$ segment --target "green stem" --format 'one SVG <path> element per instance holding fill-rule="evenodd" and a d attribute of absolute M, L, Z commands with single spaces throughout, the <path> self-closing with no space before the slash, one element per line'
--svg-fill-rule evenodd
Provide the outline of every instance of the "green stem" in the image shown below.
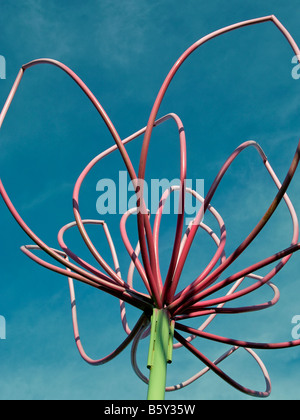
<path fill-rule="evenodd" d="M 147 368 L 148 367 L 150 371 L 148 390 L 148 400 L 164 400 L 165 396 L 165 392 L 167 371 L 167 364 L 172 362 L 173 334 L 173 323 L 171 324 L 168 312 L 163 309 L 158 309 L 154 308 L 151 320 L 151 331 L 148 362 Z"/>

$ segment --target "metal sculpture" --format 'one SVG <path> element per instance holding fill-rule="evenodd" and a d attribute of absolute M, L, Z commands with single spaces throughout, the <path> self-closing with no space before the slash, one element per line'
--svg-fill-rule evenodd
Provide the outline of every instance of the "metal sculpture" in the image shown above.
<path fill-rule="evenodd" d="M 9 210 L 21 227 L 34 243 L 21 248 L 26 255 L 37 263 L 68 278 L 69 283 L 75 341 L 83 360 L 93 365 L 101 365 L 113 359 L 132 342 L 132 365 L 136 374 L 148 385 L 148 399 L 163 399 L 166 391 L 177 390 L 191 383 L 211 370 L 238 390 L 255 397 L 267 397 L 271 391 L 270 379 L 267 370 L 253 349 L 278 349 L 300 345 L 300 340 L 277 343 L 257 343 L 228 338 L 205 332 L 206 328 L 218 314 L 235 314 L 262 310 L 276 304 L 279 298 L 279 290 L 271 281 L 289 260 L 294 252 L 300 250 L 298 220 L 293 206 L 286 192 L 298 165 L 300 156 L 300 142 L 298 144 L 288 172 L 282 184 L 278 179 L 261 147 L 254 141 L 245 142 L 235 149 L 218 173 L 205 198 L 185 186 L 186 172 L 186 141 L 184 127 L 179 117 L 173 113 L 157 119 L 159 108 L 172 79 L 180 67 L 195 50 L 208 41 L 225 33 L 250 25 L 271 22 L 282 32 L 296 55 L 300 58 L 300 51 L 292 37 L 274 15 L 235 24 L 216 31 L 202 38 L 186 50 L 171 69 L 160 90 L 152 109 L 147 126 L 125 139 L 121 139 L 108 116 L 96 98 L 79 77 L 65 65 L 52 59 L 38 59 L 22 66 L 0 115 L 1 126 L 25 71 L 33 66 L 41 64 L 52 64 L 66 72 L 79 86 L 95 107 L 104 121 L 116 144 L 93 159 L 82 172 L 75 185 L 73 196 L 73 208 L 75 221 L 66 225 L 59 231 L 58 240 L 61 250 L 54 249 L 41 240 L 27 225 L 15 208 L 0 181 L 0 192 Z M 255 148 L 278 190 L 277 194 L 258 224 L 230 256 L 225 256 L 226 230 L 222 217 L 210 204 L 217 189 L 228 168 L 241 152 L 250 147 Z M 120 152 L 136 191 L 137 207 L 129 210 L 122 216 L 120 223 L 121 236 L 131 261 L 126 282 L 122 276 L 113 241 L 105 221 L 93 220 L 82 220 L 79 207 L 80 190 L 85 177 L 97 163 L 116 150 Z M 127 338 L 110 354 L 98 360 L 91 359 L 85 352 L 80 339 L 75 302 L 74 279 L 114 296 L 120 300 L 122 322 Z M 180 145 L 180 184 L 165 191 L 155 216 L 153 228 L 150 223 L 151 216 L 145 206 L 143 192 L 148 149 L 153 128 L 170 119 L 174 121 L 178 129 Z M 239 257 L 265 226 L 283 199 L 292 217 L 293 236 L 289 247 L 222 280 L 218 280 L 223 272 Z M 266 386 L 265 391 L 257 391 L 244 387 L 226 374 L 218 365 L 239 348 L 243 348 L 256 360 L 265 378 Z M 161 219 L 165 201 L 174 190 L 179 190 L 179 209 L 172 255 L 165 281 L 161 277 L 158 245 Z M 199 228 L 204 230 L 216 244 L 216 251 L 207 267 L 190 285 L 178 291 L 179 282 L 186 259 L 196 234 Z M 207 366 L 191 378 L 173 386 L 166 386 L 167 363 L 171 362 L 173 349 L 185 347 Z M 64 241 L 65 231 L 77 227 L 87 247 L 101 268 L 102 272 L 74 254 Z M 273 289 L 274 296 L 269 302 L 247 307 L 226 307 L 225 304 L 248 294 L 265 285 Z M 85 228 L 89 224 L 102 226 L 106 236 L 114 263 L 114 267 L 109 266 L 94 245 Z M 213 362 L 198 350 L 192 343 L 197 337 L 228 344 L 231 348 Z M 150 374 L 148 379 L 137 366 L 136 353 L 140 340 L 150 335 L 148 366 Z M 191 194 L 202 203 L 200 211 L 184 233 L 184 211 L 186 194 Z M 138 174 L 134 169 L 124 145 L 144 135 Z M 133 215 L 137 216 L 138 244 L 134 248 L 127 237 L 126 220 Z M 139 309 L 142 313 L 135 326 L 130 330 L 126 316 L 126 304 Z M 219 236 L 201 220 L 208 210 L 215 218 L 220 228 Z M 149 293 L 141 293 L 133 287 L 133 274 L 136 269 Z M 190 318 L 207 317 L 198 329 L 185 324 Z M 47 262 L 37 255 L 35 251 L 44 251 L 63 267 Z M 264 277 L 255 274 L 256 270 L 278 262 Z M 241 288 L 245 277 L 256 280 L 253 285 Z M 231 289 L 222 296 L 214 297 L 214 293 L 219 292 L 230 285 Z M 182 332 L 190 334 L 187 339 L 182 336 Z"/>

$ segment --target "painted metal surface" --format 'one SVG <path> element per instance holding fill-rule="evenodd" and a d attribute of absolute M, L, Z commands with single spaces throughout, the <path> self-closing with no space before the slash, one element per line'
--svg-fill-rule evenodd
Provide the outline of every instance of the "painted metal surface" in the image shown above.
<path fill-rule="evenodd" d="M 61 69 L 74 80 L 95 107 L 111 134 L 115 144 L 94 158 L 82 172 L 75 184 L 72 200 L 74 216 L 74 221 L 62 227 L 58 234 L 58 240 L 61 250 L 56 250 L 41 240 L 24 221 L 14 206 L 0 179 L 0 193 L 12 215 L 34 244 L 23 246 L 22 251 L 35 262 L 68 278 L 69 283 L 75 341 L 83 360 L 93 365 L 100 365 L 111 360 L 132 343 L 131 359 L 134 372 L 147 384 L 150 380 L 139 370 L 136 355 L 140 340 L 149 336 L 151 319 L 154 310 L 167 315 L 170 323 L 175 326 L 174 337 L 174 350 L 183 346 L 207 366 L 192 377 L 176 385 L 165 387 L 166 391 L 174 391 L 190 384 L 211 370 L 235 388 L 251 396 L 266 397 L 271 393 L 270 379 L 266 367 L 253 349 L 275 349 L 291 347 L 300 345 L 300 340 L 288 341 L 280 343 L 258 343 L 223 337 L 204 331 L 218 314 L 234 314 L 264 310 L 276 304 L 279 298 L 279 290 L 271 281 L 286 264 L 294 253 L 300 249 L 298 220 L 293 206 L 286 192 L 297 168 L 300 156 L 299 142 L 284 180 L 281 184 L 262 149 L 255 141 L 245 142 L 233 151 L 215 178 L 205 198 L 185 186 L 186 172 L 186 141 L 184 127 L 179 117 L 172 113 L 158 119 L 160 106 L 170 84 L 179 69 L 191 54 L 208 41 L 228 32 L 247 26 L 270 22 L 276 26 L 285 37 L 296 56 L 300 57 L 300 51 L 292 37 L 274 15 L 235 24 L 216 31 L 202 38 L 185 51 L 171 69 L 158 94 L 149 117 L 147 126 L 123 140 L 98 100 L 78 76 L 64 64 L 48 58 L 35 60 L 22 66 L 0 115 L 1 127 L 24 73 L 32 67 L 43 64 L 51 64 Z M 210 203 L 228 169 L 241 152 L 249 148 L 255 148 L 278 191 L 267 211 L 252 231 L 228 257 L 225 253 L 227 234 L 223 219 Z M 139 190 L 138 207 L 127 211 L 122 217 L 120 223 L 120 233 L 131 262 L 126 280 L 121 274 L 118 258 L 107 224 L 101 220 L 81 220 L 79 198 L 81 186 L 91 169 L 107 156 L 118 149 L 135 188 Z M 85 352 L 80 339 L 77 318 L 74 279 L 114 296 L 120 301 L 121 319 L 127 337 L 112 353 L 97 360 L 91 359 Z M 154 218 L 153 228 L 143 198 L 143 183 L 137 184 L 137 180 L 144 180 L 149 146 L 153 129 L 171 118 L 177 124 L 180 146 L 180 184 L 164 192 Z M 281 201 L 284 201 L 290 214 L 293 231 L 290 246 L 222 280 L 220 276 L 248 247 L 270 219 Z M 246 388 L 227 375 L 219 366 L 222 361 L 234 354 L 238 348 L 243 348 L 254 358 L 260 367 L 266 383 L 265 391 L 258 391 Z M 173 250 L 166 278 L 162 280 L 159 257 L 159 239 L 161 219 L 165 200 L 174 190 L 179 190 L 179 205 L 182 210 L 178 216 Z M 191 246 L 199 229 L 204 230 L 216 245 L 216 250 L 209 264 L 190 285 L 180 290 L 180 279 Z M 102 270 L 96 268 L 73 253 L 64 240 L 65 231 L 73 228 L 78 229 L 87 247 Z M 252 306 L 228 308 L 227 304 L 264 286 L 268 286 L 273 292 L 273 298 L 267 302 Z M 115 266 L 110 266 L 93 243 L 86 230 L 86 225 L 98 225 L 104 230 Z M 198 337 L 230 345 L 230 349 L 214 361 L 210 360 L 191 343 Z M 200 211 L 184 233 L 184 207 L 186 194 L 192 194 L 201 204 Z M 124 145 L 144 135 L 138 173 L 134 168 Z M 139 241 L 134 247 L 130 242 L 126 228 L 128 217 L 136 217 Z M 126 305 L 131 305 L 141 310 L 141 315 L 133 329 L 129 327 L 126 316 Z M 201 221 L 208 210 L 215 218 L 220 230 L 219 235 Z M 136 269 L 146 287 L 147 293 L 141 293 L 133 287 L 133 274 Z M 60 266 L 47 262 L 38 255 L 37 251 L 43 251 L 53 258 Z M 188 319 L 202 317 L 202 322 L 199 328 L 187 326 Z M 258 269 L 277 263 L 264 277 L 255 274 Z M 251 278 L 255 282 L 250 286 L 241 287 L 245 278 Z M 227 286 L 232 286 L 228 292 L 220 294 Z M 188 338 L 182 337 L 181 332 L 190 334 Z M 168 333 L 170 328 L 161 328 Z M 167 341 L 164 336 L 164 349 Z M 219 297 L 213 297 L 217 291 Z"/>

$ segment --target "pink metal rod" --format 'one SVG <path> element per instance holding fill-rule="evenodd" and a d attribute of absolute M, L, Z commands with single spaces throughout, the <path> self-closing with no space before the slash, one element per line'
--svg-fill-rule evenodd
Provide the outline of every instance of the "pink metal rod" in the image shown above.
<path fill-rule="evenodd" d="M 196 302 L 198 293 L 205 289 L 216 280 L 217 276 L 234 260 L 233 253 L 229 258 L 224 260 L 216 270 L 211 275 L 207 277 L 207 272 L 205 271 L 189 286 L 178 295 L 181 297 L 176 296 L 170 308 L 177 308 L 184 299 L 186 306 L 192 302 L 190 301 Z M 281 189 L 281 185 L 278 179 L 260 146 L 256 142 L 248 141 L 239 146 L 236 150 L 230 157 L 222 168 L 217 178 L 219 183 L 229 166 L 238 155 L 242 151 L 248 147 L 253 146 L 258 150 L 264 164 L 272 179 L 279 190 Z M 291 245 L 296 245 L 299 238 L 299 229 L 297 216 L 294 208 L 288 196 L 285 194 L 283 197 L 291 216 L 293 224 L 293 236 Z M 217 290 L 217 286 L 214 286 L 215 290 Z"/>
<path fill-rule="evenodd" d="M 76 221 L 68 224 L 61 228 L 58 234 L 58 242 L 62 250 L 72 259 L 78 263 L 78 264 L 96 275 L 103 275 L 103 273 L 96 269 L 90 264 L 89 264 L 80 258 L 69 249 L 66 244 L 64 240 L 64 233 L 72 227 L 77 226 Z M 114 246 L 106 224 L 104 221 L 94 220 L 85 220 L 81 223 L 92 225 L 101 225 L 105 233 L 111 252 L 112 256 L 114 260 L 117 258 Z M 119 279 L 115 283 L 120 285 Z M 117 274 L 117 269 L 116 272 Z"/>
<path fill-rule="evenodd" d="M 147 130 L 145 134 L 141 155 L 139 171 L 138 175 L 139 179 L 144 179 L 148 149 L 155 120 L 162 101 L 173 78 L 181 66 L 192 53 L 202 45 L 210 40 L 223 34 L 242 27 L 271 21 L 277 26 L 287 39 L 297 57 L 300 57 L 300 50 L 291 36 L 274 15 L 256 19 L 250 20 L 226 27 L 210 34 L 202 38 L 185 51 L 172 68 L 164 82 L 159 92 L 151 112 L 147 126 Z M 236 251 L 225 263 L 222 271 L 230 265 L 243 251 L 253 240 L 267 222 L 275 210 L 288 186 L 299 161 L 299 145 L 298 145 L 295 156 L 292 162 L 291 167 L 280 191 L 272 203 L 269 209 L 258 224 Z M 199 222 L 203 218 L 203 213 L 201 209 L 195 223 L 192 227 L 189 237 L 186 243 L 177 266 L 172 282 L 173 282 L 172 292 L 175 293 L 186 258 L 198 228 Z M 218 185 L 218 181 L 216 179 L 216 185 L 213 185 L 206 198 L 208 204 L 211 200 Z M 144 221 L 143 216 L 138 214 L 139 232 L 141 232 Z M 165 289 L 169 289 L 171 279 L 169 278 L 169 282 L 165 282 Z"/>
<path fill-rule="evenodd" d="M 126 150 L 114 126 L 108 116 L 99 102 L 93 94 L 78 76 L 64 64 L 52 59 L 43 58 L 32 61 L 22 66 L 23 72 L 30 67 L 41 64 L 51 64 L 63 70 L 75 81 L 95 107 L 98 112 L 107 126 L 120 152 L 134 186 L 135 185 L 137 178 L 133 167 Z M 158 293 L 157 286 L 157 282 L 154 276 L 156 271 L 151 269 L 150 264 L 151 261 L 155 261 L 153 247 L 152 234 L 149 221 L 145 221 L 145 229 L 147 236 L 150 256 L 150 262 L 147 253 L 142 251 L 142 255 L 145 267 L 149 280 L 152 284 L 153 292 L 158 306 L 161 306 L 161 300 Z M 95 253 L 99 257 L 99 261 L 105 270 L 108 270 L 111 276 L 114 278 L 115 274 L 96 251 Z M 78 215 L 76 208 L 76 202 L 74 208 L 75 220 Z M 139 237 L 142 244 L 146 243 L 144 237 Z M 79 224 L 78 228 L 81 231 L 82 226 Z M 82 236 L 85 238 L 84 231 Z M 94 249 L 92 253 L 94 256 Z"/>
<path fill-rule="evenodd" d="M 139 342 L 150 335 L 150 318 L 154 308 L 167 310 L 171 321 L 175 326 L 175 336 L 174 350 L 183 346 L 207 366 L 189 378 L 178 384 L 166 387 L 166 391 L 174 391 L 189 385 L 211 370 L 235 388 L 251 396 L 266 397 L 271 393 L 270 379 L 266 368 L 253 349 L 281 349 L 300 345 L 300 340 L 286 341 L 278 343 L 259 343 L 224 337 L 218 334 L 212 334 L 204 331 L 218 315 L 229 317 L 239 313 L 259 311 L 272 307 L 278 302 L 280 295 L 278 287 L 270 281 L 284 268 L 294 253 L 300 250 L 298 218 L 287 191 L 300 160 L 300 143 L 298 143 L 292 162 L 282 183 L 278 179 L 261 146 L 254 141 L 246 141 L 234 150 L 219 171 L 205 198 L 186 186 L 187 163 L 185 131 L 181 119 L 174 112 L 159 118 L 157 116 L 163 99 L 176 73 L 191 54 L 208 41 L 228 32 L 251 25 L 269 22 L 273 23 L 285 37 L 299 59 L 300 51 L 292 37 L 274 15 L 237 23 L 216 31 L 200 39 L 186 50 L 175 63 L 160 89 L 153 106 L 146 126 L 122 140 L 101 104 L 80 78 L 67 66 L 55 60 L 42 58 L 23 65 L 18 74 L 0 115 L 0 128 L 3 123 L 25 71 L 38 64 L 50 64 L 59 68 L 75 81 L 93 105 L 105 123 L 114 140 L 115 144 L 95 157 L 82 171 L 75 183 L 72 198 L 74 220 L 59 229 L 58 238 L 59 250 L 47 245 L 27 225 L 14 206 L 0 179 L 0 194 L 12 215 L 34 244 L 24 246 L 20 249 L 36 263 L 67 278 L 69 283 L 74 337 L 79 353 L 86 362 L 93 365 L 100 365 L 108 362 L 117 356 L 132 342 L 131 360 L 134 371 L 144 383 L 150 382 L 137 365 L 137 353 Z M 278 191 L 267 211 L 252 231 L 230 255 L 226 256 L 227 233 L 224 220 L 211 203 L 215 194 L 232 163 L 250 147 L 255 147 Z M 120 218 L 120 235 L 130 260 L 126 279 L 122 274 L 115 246 L 107 224 L 104 220 L 82 219 L 80 212 L 79 199 L 81 188 L 89 172 L 106 157 L 119 150 L 136 192 L 137 206 L 129 209 Z M 118 347 L 109 354 L 97 360 L 90 358 L 84 350 L 79 333 L 75 296 L 74 279 L 119 299 L 121 321 L 126 337 Z M 148 151 L 153 129 L 170 120 L 174 121 L 177 126 L 180 146 L 180 183 L 163 192 L 151 226 L 151 213 L 146 207 L 144 199 L 144 186 Z M 254 240 L 270 219 L 283 199 L 290 214 L 293 232 L 290 245 L 274 254 L 224 278 L 223 274 Z M 239 384 L 219 367 L 222 361 L 233 356 L 239 348 L 243 349 L 255 359 L 265 379 L 266 387 L 264 391 L 256 391 Z M 208 264 L 190 284 L 177 291 L 189 252 L 199 231 L 205 232 L 217 247 Z M 175 191 L 179 191 L 178 213 L 172 250 L 166 276 L 162 277 L 159 245 L 160 231 L 165 203 Z M 73 252 L 64 239 L 66 231 L 77 228 L 81 238 L 97 264 L 96 268 Z M 205 338 L 231 347 L 213 362 L 200 352 L 192 343 Z M 103 228 L 114 266 L 108 264 L 87 233 L 86 225 Z M 269 288 L 273 294 L 267 302 L 234 307 L 225 306 L 230 302 L 261 288 Z M 187 194 L 191 194 L 201 205 L 199 212 L 184 232 L 185 207 Z M 143 135 L 143 143 L 137 175 L 125 146 Z M 135 217 L 137 222 L 137 239 L 134 247 L 129 239 L 127 221 L 129 217 Z M 129 325 L 127 319 L 127 304 L 143 311 L 133 328 Z M 208 210 L 218 225 L 219 234 L 215 233 L 209 225 L 203 222 L 203 218 Z M 193 328 L 180 322 L 202 317 L 200 328 Z M 58 266 L 47 261 L 37 255 L 41 250 L 55 260 Z M 256 271 L 276 263 L 265 276 L 258 275 Z M 140 278 L 144 291 L 139 291 L 139 285 L 134 287 L 134 274 Z M 251 279 L 253 283 L 244 287 L 245 279 Z M 189 335 L 185 339 L 178 331 Z"/>

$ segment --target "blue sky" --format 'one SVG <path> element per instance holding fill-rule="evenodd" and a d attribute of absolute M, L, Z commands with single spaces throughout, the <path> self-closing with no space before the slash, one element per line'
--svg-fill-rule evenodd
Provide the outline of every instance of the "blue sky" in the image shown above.
<path fill-rule="evenodd" d="M 240 21 L 274 13 L 300 44 L 300 6 L 298 1 L 203 1 L 189 0 L 185 2 L 165 0 L 158 1 L 132 0 L 121 2 L 104 1 L 70 2 L 19 1 L 17 7 L 9 1 L 1 5 L 0 26 L 0 54 L 6 58 L 6 80 L 0 80 L 0 101 L 3 105 L 21 65 L 35 58 L 48 57 L 62 61 L 80 76 L 98 98 L 123 139 L 146 124 L 156 95 L 169 70 L 185 49 L 198 39 L 214 30 Z M 187 134 L 188 179 L 205 179 L 206 192 L 225 159 L 243 141 L 253 139 L 261 144 L 278 176 L 282 180 L 289 166 L 299 137 L 300 123 L 298 116 L 300 81 L 291 77 L 293 52 L 275 26 L 270 23 L 235 31 L 209 43 L 190 57 L 176 76 L 162 104 L 159 116 L 175 111 L 182 120 Z M 19 247 L 29 242 L 1 201 L 0 206 L 1 254 L 0 313 L 7 321 L 7 340 L 0 340 L 0 399 L 146 399 L 147 388 L 135 375 L 131 367 L 129 349 L 112 362 L 101 367 L 89 367 L 79 356 L 73 338 L 67 280 L 36 265 L 19 252 Z M 61 226 L 73 220 L 72 207 L 72 188 L 82 169 L 99 152 L 112 145 L 113 141 L 97 113 L 72 81 L 58 69 L 50 66 L 40 66 L 27 70 L 1 131 L 1 178 L 15 205 L 29 225 L 49 245 L 57 247 L 57 233 Z M 228 254 L 239 244 L 264 213 L 276 192 L 255 152 L 249 150 L 240 156 L 227 175 L 212 203 L 222 216 L 228 228 Z M 219 318 L 209 330 L 220 334 L 255 341 L 285 341 L 291 339 L 292 319 L 300 310 L 298 298 L 300 289 L 299 256 L 295 255 L 276 280 L 282 295 L 278 305 L 264 312 L 241 316 Z M 116 300 L 82 285 L 76 285 L 81 336 L 89 355 L 97 358 L 111 351 L 124 336 L 119 319 L 119 308 Z M 300 349 L 258 352 L 270 372 L 273 389 L 270 399 L 300 399 Z M 149 153 L 147 178 L 179 177 L 179 144 L 174 126 L 170 122 L 155 131 Z M 246 266 L 289 245 L 292 230 L 289 216 L 283 204 L 263 233 L 231 270 Z M 171 399 L 248 399 L 210 373 L 189 387 L 166 396 Z M 98 179 L 119 177 L 112 165 L 125 169 L 118 154 L 95 168 L 86 181 L 82 193 L 82 215 L 86 218 L 99 218 L 96 209 Z M 264 382 L 259 371 L 244 351 L 240 350 L 223 364 L 223 368 L 247 386 L 263 390 Z M 209 259 L 214 248 L 203 234 L 196 241 L 183 276 L 190 283 Z M 199 362 L 184 351 L 177 351 L 169 371 L 168 384 L 182 381 L 202 368 Z M 122 272 L 126 273 L 128 258 L 119 236 L 119 217 L 108 215 L 107 220 L 118 251 Z M 161 258 L 164 270 L 170 254 L 170 238 L 174 231 L 173 219 L 162 227 Z M 225 350 L 222 346 L 200 341 L 198 345 L 209 358 L 214 359 Z M 298 189 L 300 179 L 298 170 L 288 193 L 296 209 L 300 208 Z M 67 237 L 74 250 L 89 259 L 77 232 L 71 232 Z M 126 147 L 137 171 L 142 139 Z M 269 289 L 264 289 L 249 298 L 251 302 L 260 303 L 270 298 Z M 139 355 L 140 365 L 145 367 L 147 354 L 145 345 Z M 130 323 L 137 319 L 136 311 L 129 311 Z M 102 237 L 93 232 L 102 252 Z M 163 157 L 168 153 L 167 165 Z"/>

